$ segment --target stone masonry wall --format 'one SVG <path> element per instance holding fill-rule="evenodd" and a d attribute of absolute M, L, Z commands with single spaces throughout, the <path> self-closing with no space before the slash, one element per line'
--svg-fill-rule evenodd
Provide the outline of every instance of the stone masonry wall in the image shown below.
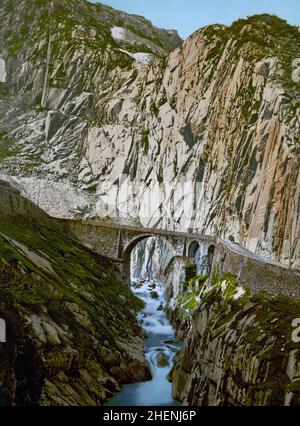
<path fill-rule="evenodd" d="M 242 250 L 242 253 L 236 253 L 221 242 L 217 245 L 214 266 L 217 269 L 232 273 L 238 277 L 239 283 L 245 286 L 255 292 L 261 291 L 265 291 L 271 294 L 279 294 L 286 295 L 293 298 L 300 299 L 300 271 L 294 270 L 279 264 L 274 263 L 269 263 L 267 259 L 265 261 L 254 256 L 249 252 Z"/>

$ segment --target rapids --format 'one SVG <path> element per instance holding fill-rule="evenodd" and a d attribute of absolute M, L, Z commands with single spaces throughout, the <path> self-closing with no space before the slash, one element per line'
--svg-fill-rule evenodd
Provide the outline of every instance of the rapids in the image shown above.
<path fill-rule="evenodd" d="M 152 373 L 152 381 L 124 385 L 119 393 L 116 394 L 105 404 L 109 406 L 173 406 L 181 404 L 172 398 L 172 386 L 167 377 L 172 365 L 174 356 L 180 347 L 180 344 L 176 342 L 174 331 L 168 320 L 165 310 L 165 300 L 162 286 L 158 281 L 135 280 L 132 284 L 132 290 L 138 297 L 144 301 L 145 305 L 142 311 L 138 314 L 138 318 L 147 334 L 145 345 L 146 357 L 151 367 Z"/>

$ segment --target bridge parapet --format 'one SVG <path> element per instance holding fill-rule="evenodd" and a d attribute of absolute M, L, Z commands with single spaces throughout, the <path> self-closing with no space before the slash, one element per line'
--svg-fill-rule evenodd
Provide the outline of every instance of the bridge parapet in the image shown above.
<path fill-rule="evenodd" d="M 216 253 L 214 261 L 214 267 L 233 274 L 237 276 L 240 284 L 250 289 L 255 292 L 264 291 L 270 294 L 277 295 L 285 295 L 294 298 L 300 299 L 300 271 L 295 270 L 270 259 L 264 258 L 246 250 L 236 244 L 232 244 L 224 240 L 219 240 L 216 247 Z"/>

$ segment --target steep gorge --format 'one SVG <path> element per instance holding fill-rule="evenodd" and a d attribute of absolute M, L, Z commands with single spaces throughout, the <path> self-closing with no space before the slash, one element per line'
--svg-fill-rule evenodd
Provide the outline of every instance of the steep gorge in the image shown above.
<path fill-rule="evenodd" d="M 292 81 L 293 60 L 298 56 L 300 32 L 276 16 L 262 15 L 239 20 L 230 27 L 215 25 L 200 29 L 183 43 L 175 32 L 158 29 L 142 17 L 128 15 L 105 6 L 79 0 L 4 0 L 0 4 L 0 124 L 0 177 L 9 182 L 40 207 L 55 217 L 84 218 L 210 234 L 232 240 L 253 251 L 298 269 L 300 265 L 299 83 Z M 21 403 L 52 404 L 100 404 L 123 383 L 142 380 L 150 376 L 143 355 L 142 334 L 135 317 L 139 302 L 121 285 L 117 271 L 108 260 L 99 257 L 45 224 L 39 213 L 35 221 L 14 219 L 11 209 L 6 221 L 0 220 L 0 261 L 2 274 L 0 316 L 5 317 L 19 344 L 24 332 L 30 339 L 30 345 L 17 352 L 12 370 L 3 356 L 1 367 L 0 403 L 5 404 Z M 300 317 L 299 302 L 280 296 L 253 292 L 241 286 L 236 276 L 220 272 L 218 264 L 209 278 L 206 271 L 199 272 L 200 252 L 196 273 L 190 259 L 176 259 L 170 267 L 170 259 L 175 257 L 166 241 L 146 240 L 133 253 L 134 276 L 153 275 L 164 282 L 170 315 L 180 337 L 185 337 L 185 346 L 177 357 L 171 375 L 174 397 L 189 405 L 299 405 L 299 349 L 291 339 L 293 319 Z M 39 365 L 38 383 L 24 379 L 30 388 L 22 389 L 24 354 Z M 150 214 L 145 208 L 145 200 L 155 192 L 161 197 Z M 107 317 L 114 325 L 113 337 L 106 327 Z M 125 343 L 119 336 L 132 334 L 134 341 Z M 50 276 L 63 270 L 63 281 Z M 15 292 L 6 287 L 8 281 L 17 286 Z M 8 349 L 8 358 L 16 350 L 13 346 Z M 186 273 L 190 267 L 195 276 Z"/>
<path fill-rule="evenodd" d="M 299 338 L 295 340 L 296 333 L 295 329 L 300 317 L 300 301 L 282 294 L 273 294 L 259 289 L 259 282 L 255 291 L 239 282 L 239 277 L 228 272 L 222 271 L 222 265 L 217 259 L 213 259 L 212 272 L 208 273 L 205 258 L 206 248 L 199 248 L 195 254 L 195 258 L 177 258 L 171 265 L 172 251 L 161 237 L 141 243 L 136 249 L 133 256 L 133 273 L 146 278 L 157 279 L 163 283 L 169 317 L 183 346 L 176 357 L 169 378 L 172 383 L 172 397 L 189 406 L 300 406 L 300 361 Z"/>

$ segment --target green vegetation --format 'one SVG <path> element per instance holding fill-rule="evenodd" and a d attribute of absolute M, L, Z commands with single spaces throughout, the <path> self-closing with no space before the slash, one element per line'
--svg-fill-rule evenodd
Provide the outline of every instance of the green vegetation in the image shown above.
<path fill-rule="evenodd" d="M 125 318 L 130 319 L 134 324 L 135 318 L 134 312 L 128 308 L 141 309 L 141 301 L 131 294 L 128 289 L 109 273 L 110 264 L 105 267 L 105 261 L 98 256 L 80 246 L 58 230 L 52 230 L 35 222 L 28 222 L 23 216 L 0 221 L 0 311 L 7 312 L 7 307 L 20 304 L 38 313 L 43 306 L 52 307 L 52 312 L 59 306 L 59 313 L 70 326 L 74 327 L 74 320 L 67 307 L 66 302 L 75 303 L 87 312 L 97 326 L 97 333 L 103 334 L 103 338 L 114 340 L 116 333 L 126 335 L 130 330 L 129 324 Z M 16 244 L 20 244 L 32 253 L 33 257 L 29 256 Z M 77 323 L 76 329 L 83 339 L 85 332 Z M 44 260 L 40 265 L 34 260 L 35 256 Z M 50 265 L 53 271 L 47 267 L 43 267 L 43 262 Z M 96 304 L 91 302 L 92 299 L 98 300 Z M 122 315 L 117 315 L 118 311 L 122 311 Z M 11 242 L 7 237 L 18 243 Z"/>
<path fill-rule="evenodd" d="M 164 181 L 163 176 L 160 172 L 158 175 L 157 173 L 157 180 L 160 186 L 161 185 L 162 185 Z"/>
<path fill-rule="evenodd" d="M 193 378 L 195 385 L 191 384 L 188 388 L 189 395 L 196 395 L 207 390 L 205 378 L 218 376 L 220 396 L 224 405 L 236 400 L 235 404 L 248 405 L 257 404 L 261 399 L 261 405 L 284 405 L 286 395 L 290 393 L 292 405 L 299 405 L 300 391 L 300 382 L 297 374 L 300 356 L 299 345 L 292 340 L 293 320 L 300 317 L 300 302 L 288 297 L 253 291 L 240 285 L 235 275 L 215 270 L 211 277 L 196 277 L 183 286 L 182 292 L 178 295 L 175 315 L 179 324 L 183 324 L 183 331 L 189 330 L 185 346 L 175 360 L 175 373 L 179 371 Z M 229 399 L 221 390 L 233 384 L 235 393 L 229 392 Z M 242 399 L 234 400 L 239 391 Z M 213 365 L 208 374 L 206 365 Z M 288 372 L 292 372 L 292 380 Z M 200 382 L 202 387 L 197 387 Z"/>
<path fill-rule="evenodd" d="M 20 199 L 17 195 L 7 194 L 5 189 L 0 195 L 2 196 L 0 226 L 0 317 L 6 320 L 8 341 L 1 352 L 0 361 L 1 370 L 8 379 L 0 388 L 0 400 L 8 405 L 33 405 L 40 404 L 44 389 L 51 403 L 60 404 L 62 399 L 72 405 L 73 395 L 79 394 L 77 399 L 88 404 L 92 401 L 101 402 L 117 388 L 115 380 L 120 383 L 144 380 L 151 377 L 147 365 L 140 361 L 131 350 L 131 340 L 138 343 L 141 336 L 141 330 L 136 319 L 136 311 L 143 307 L 143 302 L 132 294 L 125 283 L 119 281 L 120 273 L 114 263 L 95 254 L 70 238 L 62 225 L 50 219 L 41 211 Z M 60 394 L 49 391 L 48 382 L 55 387 L 57 380 L 62 384 Z M 5 386 L 12 379 L 18 390 L 16 394 L 11 386 Z"/>
<path fill-rule="evenodd" d="M 14 150 L 12 149 L 11 142 L 7 139 L 6 134 L 6 132 L 2 131 L 0 131 L 0 162 L 5 159 L 9 157 L 14 156 L 15 154 Z"/>
<path fill-rule="evenodd" d="M 117 67 L 123 69 L 130 68 L 133 62 L 133 58 L 132 58 L 128 55 L 126 53 L 120 52 L 112 52 L 110 56 L 110 59 L 108 65 L 107 63 L 107 68 L 110 72 L 111 71 L 117 68 Z"/>
<path fill-rule="evenodd" d="M 142 227 L 142 224 L 139 216 L 137 215 L 133 217 L 130 217 L 129 219 L 130 225 L 134 226 L 135 227 Z"/>
<path fill-rule="evenodd" d="M 147 46 L 144 44 L 139 44 L 135 45 L 126 45 L 126 50 L 133 53 L 137 53 L 139 52 L 155 54 L 152 49 Z"/>
<path fill-rule="evenodd" d="M 287 354 L 296 347 L 292 340 L 292 321 L 300 316 L 300 303 L 285 296 L 273 296 L 264 292 L 253 292 L 246 288 L 239 285 L 237 277 L 229 273 L 215 271 L 211 278 L 204 276 L 196 277 L 183 284 L 182 289 L 177 298 L 178 306 L 177 311 L 180 317 L 184 318 L 198 312 L 202 312 L 210 308 L 210 312 L 215 312 L 215 316 L 212 316 L 213 325 L 207 325 L 207 331 L 215 336 L 223 331 L 225 326 L 230 323 L 230 327 L 234 330 L 239 330 L 238 325 L 241 320 L 247 317 L 253 316 L 253 320 L 243 332 L 240 336 L 240 343 L 251 344 L 252 350 L 260 351 L 262 339 L 273 338 L 273 343 L 268 350 L 260 356 L 267 361 L 276 357 L 280 360 L 283 353 Z"/>
<path fill-rule="evenodd" d="M 292 91 L 299 88 L 299 84 L 292 81 L 292 61 L 299 56 L 300 34 L 297 27 L 289 25 L 286 21 L 275 16 L 266 14 L 264 15 L 257 15 L 244 19 L 240 19 L 233 23 L 231 27 L 221 27 L 211 26 L 206 28 L 204 34 L 210 40 L 214 39 L 216 44 L 209 54 L 208 59 L 219 58 L 222 53 L 225 46 L 229 39 L 233 38 L 236 42 L 232 46 L 232 56 L 236 60 L 242 57 L 251 63 L 257 62 L 265 58 L 272 57 L 277 57 L 282 67 L 283 73 L 275 78 L 282 82 L 287 89 Z"/>
<path fill-rule="evenodd" d="M 9 93 L 9 91 L 7 85 L 4 83 L 0 82 L 0 99 L 8 95 Z"/>
<path fill-rule="evenodd" d="M 270 58 L 277 58 L 279 65 L 277 74 L 269 77 L 269 69 L 268 65 L 262 66 L 259 72 L 264 78 L 271 78 L 275 81 L 281 83 L 286 90 L 291 99 L 284 107 L 286 110 L 284 121 L 288 122 L 290 118 L 295 116 L 295 112 L 299 107 L 299 101 L 295 100 L 297 91 L 299 91 L 299 83 L 293 81 L 292 75 L 293 69 L 292 65 L 294 60 L 299 57 L 300 34 L 297 27 L 289 25 L 287 22 L 275 16 L 266 14 L 262 15 L 257 15 L 244 19 L 240 19 L 228 27 L 214 25 L 207 27 L 204 31 L 204 35 L 207 39 L 211 48 L 207 57 L 208 63 L 217 65 L 224 51 L 226 44 L 230 52 L 229 62 L 226 66 L 231 62 L 234 67 L 241 58 L 248 64 L 249 75 L 254 73 L 255 64 L 263 60 Z M 257 118 L 257 114 L 261 106 L 261 102 L 254 99 L 255 90 L 250 80 L 249 84 L 243 84 L 235 96 L 240 99 L 241 111 L 241 116 L 245 121 L 245 123 L 253 124 Z M 213 75 L 214 68 L 212 67 L 211 75 Z M 209 85 L 209 77 L 207 81 Z"/>
<path fill-rule="evenodd" d="M 153 102 L 150 107 L 150 110 L 156 118 L 158 117 L 159 113 L 159 107 Z"/>
<path fill-rule="evenodd" d="M 164 47 L 161 41 L 156 37 L 151 36 L 142 31 L 135 27 L 131 25 L 128 25 L 127 28 L 133 33 L 139 37 L 149 40 L 151 42 L 161 48 L 165 48 Z"/>
<path fill-rule="evenodd" d="M 197 272 L 197 266 L 195 263 L 189 262 L 191 263 L 187 263 L 184 268 L 185 270 L 185 281 L 187 284 L 196 276 Z"/>
<path fill-rule="evenodd" d="M 199 306 L 199 298 L 202 291 L 204 285 L 208 279 L 208 275 L 201 275 L 197 276 L 196 265 L 191 263 L 185 266 L 185 280 L 182 284 L 182 289 L 179 293 L 177 297 L 177 301 L 180 311 L 182 311 L 183 316 L 189 315 L 193 310 Z"/>

